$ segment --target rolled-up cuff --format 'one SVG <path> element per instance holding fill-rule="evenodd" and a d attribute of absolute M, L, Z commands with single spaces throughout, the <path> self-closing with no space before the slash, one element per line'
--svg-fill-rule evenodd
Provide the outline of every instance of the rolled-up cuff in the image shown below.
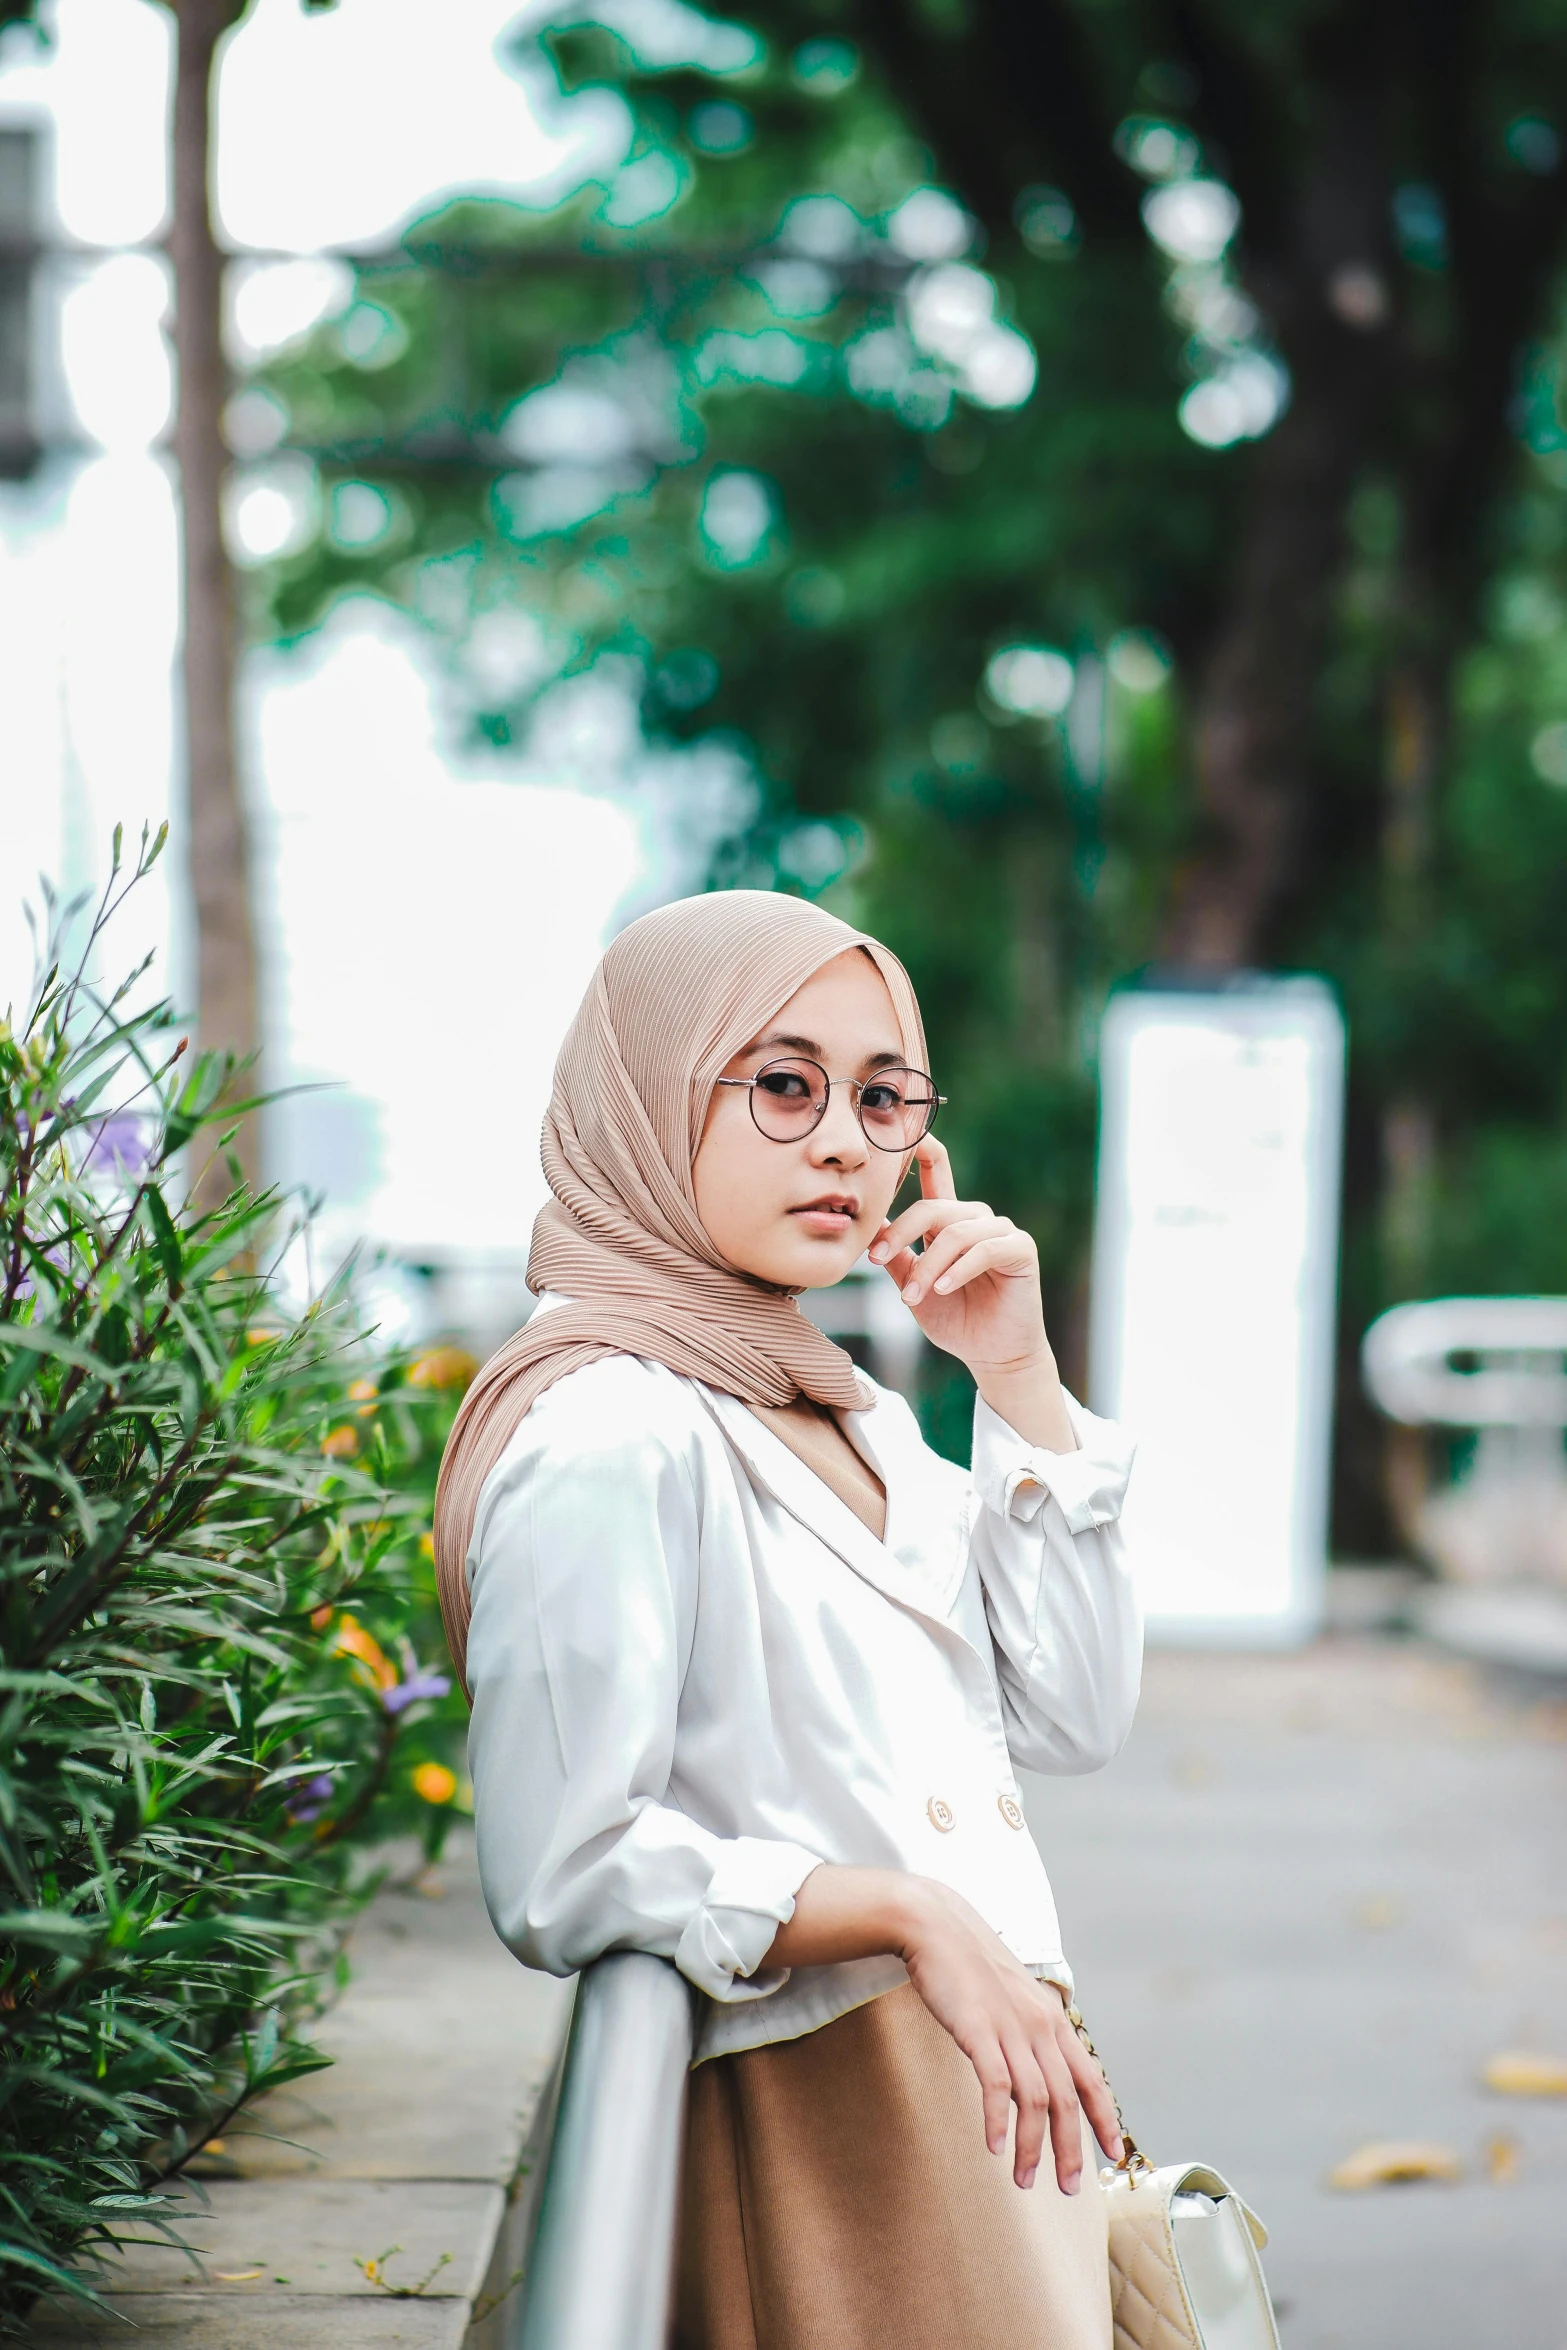
<path fill-rule="evenodd" d="M 1066 1406 L 1080 1448 L 1068 1454 L 1030 1446 L 980 1398 L 976 1398 L 972 1474 L 983 1502 L 1000 1516 L 1028 1522 L 1038 1515 L 1047 1494 L 1057 1502 L 1070 1532 L 1076 1535 L 1110 1524 L 1119 1518 L 1136 1447 L 1119 1425 L 1095 1416 L 1067 1395 Z"/>
<path fill-rule="evenodd" d="M 1061 1990 L 1069 2004 L 1075 1999 L 1075 1983 L 1071 1969 L 1063 1959 L 1031 1967 L 1027 1970 L 1039 1981 L 1052 1983 Z"/>
<path fill-rule="evenodd" d="M 713 1999 L 725 2003 L 768 1996 L 788 1981 L 789 1969 L 757 1971 L 780 1926 L 792 1917 L 799 1887 L 821 1862 L 820 1857 L 790 1843 L 743 1836 L 723 1843 L 704 1900 L 686 1924 L 675 1952 L 675 1964 L 697 1988 Z"/>

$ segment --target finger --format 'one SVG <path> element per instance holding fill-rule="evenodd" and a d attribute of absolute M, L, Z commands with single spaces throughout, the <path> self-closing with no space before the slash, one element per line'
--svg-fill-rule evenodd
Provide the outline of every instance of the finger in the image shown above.
<path fill-rule="evenodd" d="M 1061 2041 L 1062 2052 L 1097 2142 L 1112 2161 L 1120 2161 L 1125 2151 L 1113 2097 L 1100 2067 L 1068 2025 L 1067 2034 Z"/>
<path fill-rule="evenodd" d="M 1082 2112 L 1072 2079 L 1053 2034 L 1046 2037 L 1037 2050 L 1049 2096 L 1049 2126 L 1058 2185 L 1064 2194 L 1074 2195 L 1079 2191 L 1083 2164 L 1082 2141 Z"/>
<path fill-rule="evenodd" d="M 910 1285 L 903 1288 L 905 1301 L 911 1303 L 928 1294 L 945 1272 L 981 1242 L 997 1234 L 997 1221 L 986 1213 L 953 1222 L 928 1242 L 923 1252 L 913 1260 L 913 1272 Z"/>
<path fill-rule="evenodd" d="M 922 1200 L 914 1203 L 886 1225 L 873 1242 L 869 1253 L 875 1258 L 878 1250 L 885 1251 L 907 1245 L 942 1227 L 955 1217 L 973 1210 L 978 1203 L 960 1203 L 954 1200 Z"/>
<path fill-rule="evenodd" d="M 901 1293 L 904 1290 L 918 1267 L 920 1260 L 911 1250 L 905 1250 L 887 1261 L 885 1269 Z"/>
<path fill-rule="evenodd" d="M 1012 2098 L 1018 2112 L 1014 2145 L 1014 2181 L 1020 2189 L 1032 2188 L 1037 2174 L 1049 2122 L 1051 2101 L 1039 2060 L 1025 2038 L 1004 2045 L 1012 2082 Z"/>
<path fill-rule="evenodd" d="M 990 1235 L 968 1247 L 931 1285 L 938 1294 L 946 1295 L 959 1290 L 984 1274 L 995 1272 L 1015 1275 L 1030 1270 L 1033 1244 L 1027 1235 L 1014 1231 Z"/>
<path fill-rule="evenodd" d="M 927 1134 L 917 1146 L 914 1154 L 919 1166 L 922 1193 L 928 1198 L 950 1199 L 956 1196 L 949 1155 L 944 1144 L 932 1134 Z"/>
<path fill-rule="evenodd" d="M 960 1217 L 991 1214 L 988 1206 L 979 1202 L 959 1202 L 952 1198 L 921 1199 L 885 1225 L 872 1244 L 869 1253 L 874 1261 L 883 1261 L 878 1252 L 885 1254 L 943 1228 L 948 1223 Z"/>
<path fill-rule="evenodd" d="M 1011 2074 L 998 2040 L 991 2039 L 982 2045 L 966 2050 L 980 2084 L 982 2094 L 986 2142 L 990 2153 L 1000 2156 L 1006 2151 L 1012 2096 Z"/>

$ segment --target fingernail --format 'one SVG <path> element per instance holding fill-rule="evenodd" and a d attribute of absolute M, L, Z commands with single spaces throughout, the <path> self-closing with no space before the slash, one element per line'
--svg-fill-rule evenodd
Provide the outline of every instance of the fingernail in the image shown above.
<path fill-rule="evenodd" d="M 1075 2195 L 1079 2193 L 1081 2185 L 1080 2174 L 1068 2178 L 1063 2184 L 1064 2192 L 1070 2195 Z"/>
<path fill-rule="evenodd" d="M 910 1282 L 901 1292 L 904 1302 L 911 1303 L 917 1302 L 920 1292 L 918 1282 Z"/>
<path fill-rule="evenodd" d="M 951 1277 L 945 1275 L 937 1278 L 934 1286 L 938 1293 L 947 1293 L 952 1287 Z"/>
<path fill-rule="evenodd" d="M 1025 2190 L 1031 2189 L 1034 2185 L 1037 2177 L 1037 2168 L 1029 2168 L 1018 2183 Z"/>
<path fill-rule="evenodd" d="M 879 1263 L 885 1260 L 887 1253 L 885 1245 L 879 1242 L 872 1246 L 868 1252 L 871 1261 Z"/>

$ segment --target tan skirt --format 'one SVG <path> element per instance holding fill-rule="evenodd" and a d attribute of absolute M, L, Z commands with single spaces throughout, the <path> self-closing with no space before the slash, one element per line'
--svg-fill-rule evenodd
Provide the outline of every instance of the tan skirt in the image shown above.
<path fill-rule="evenodd" d="M 1088 2142 L 1081 2193 L 1061 2195 L 1046 2157 L 1033 2190 L 1018 2190 L 1005 2161 L 985 2148 L 980 2091 L 970 2065 L 908 1985 L 857 2008 L 811 2035 L 704 2062 L 691 2079 L 675 2350 L 1111 2350 L 1105 2198 L 1095 2184 L 1097 2156 Z"/>

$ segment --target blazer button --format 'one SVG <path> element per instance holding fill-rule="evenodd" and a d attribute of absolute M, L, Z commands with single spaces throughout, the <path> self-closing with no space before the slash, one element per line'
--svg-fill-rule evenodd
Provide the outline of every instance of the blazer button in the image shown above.
<path fill-rule="evenodd" d="M 998 1809 L 1009 1827 L 1021 1831 L 1025 1826 L 1025 1817 L 1017 1800 L 1009 1794 L 1004 1793 L 998 1797 Z"/>
<path fill-rule="evenodd" d="M 949 1803 L 937 1796 L 932 1796 L 927 1802 L 927 1814 L 931 1823 L 939 1832 L 946 1833 L 951 1832 L 955 1826 L 955 1814 Z"/>

